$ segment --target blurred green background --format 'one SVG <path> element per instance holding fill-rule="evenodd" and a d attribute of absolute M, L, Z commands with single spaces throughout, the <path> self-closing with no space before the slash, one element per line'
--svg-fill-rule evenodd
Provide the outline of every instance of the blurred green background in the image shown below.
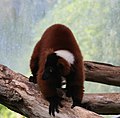
<path fill-rule="evenodd" d="M 71 29 L 75 36 L 83 54 L 85 60 L 97 61 L 102 62 L 108 63 L 120 66 L 120 0 L 0 0 L 0 46 L 0 63 L 5 65 L 17 72 L 21 73 L 29 77 L 30 76 L 29 61 L 34 47 L 36 43 L 40 38 L 42 34 L 45 30 L 47 28 L 51 25 L 57 23 L 61 23 L 67 25 Z M 85 82 L 85 93 L 97 93 L 120 92 L 120 88 L 96 83 L 89 82 Z M 24 117 L 9 110 L 5 106 L 0 105 L 0 118 L 22 118 Z M 112 116 L 103 116 L 107 118 L 112 118 Z"/>

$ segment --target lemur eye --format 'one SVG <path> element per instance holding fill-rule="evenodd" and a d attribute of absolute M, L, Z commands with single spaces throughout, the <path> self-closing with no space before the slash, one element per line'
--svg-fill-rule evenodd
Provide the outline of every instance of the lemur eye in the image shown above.
<path fill-rule="evenodd" d="M 49 70 L 52 74 L 53 70 L 52 69 Z"/>

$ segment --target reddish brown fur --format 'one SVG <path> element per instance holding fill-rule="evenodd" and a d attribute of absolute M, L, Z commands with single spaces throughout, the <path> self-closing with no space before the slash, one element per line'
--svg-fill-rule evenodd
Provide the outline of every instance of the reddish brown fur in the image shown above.
<path fill-rule="evenodd" d="M 37 82 L 40 87 L 41 92 L 42 92 L 45 97 L 50 97 L 56 95 L 56 90 L 52 89 L 50 85 L 49 87 L 50 84 L 55 84 L 55 82 L 51 80 L 46 80 L 45 82 L 42 78 L 42 75 L 44 71 L 44 67 L 46 59 L 46 52 L 52 53 L 53 52 L 57 50 L 67 50 L 71 52 L 74 56 L 75 57 L 75 61 L 73 65 L 73 66 L 75 73 L 74 77 L 72 78 L 72 82 L 68 80 L 69 81 L 67 81 L 69 85 L 69 89 L 71 92 L 73 98 L 78 99 L 81 101 L 83 96 L 83 91 L 84 75 L 83 58 L 79 48 L 75 39 L 70 29 L 63 25 L 59 24 L 55 24 L 47 29 L 44 33 L 41 39 L 36 45 L 33 52 L 30 63 L 30 66 L 33 76 L 37 76 Z M 48 56 L 48 53 L 47 54 Z"/>

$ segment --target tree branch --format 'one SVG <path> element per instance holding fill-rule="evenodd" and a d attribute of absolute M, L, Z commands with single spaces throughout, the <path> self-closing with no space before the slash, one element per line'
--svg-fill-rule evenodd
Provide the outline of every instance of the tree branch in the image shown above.
<path fill-rule="evenodd" d="M 42 94 L 38 91 L 37 85 L 36 85 L 32 83 L 28 82 L 28 78 L 18 73 L 16 73 L 5 66 L 1 65 L 0 66 L 0 103 L 6 106 L 12 110 L 13 110 L 30 118 L 38 118 L 43 117 L 41 118 L 46 118 L 50 117 L 48 113 L 48 104 L 45 99 L 44 101 Z M 67 97 L 63 102 L 64 104 L 64 108 L 60 109 L 60 113 L 55 115 L 58 118 L 64 117 L 67 118 L 74 118 L 72 117 L 78 118 L 82 117 L 87 118 L 87 117 L 92 118 L 97 118 L 102 117 L 94 113 L 95 112 L 100 114 L 118 114 L 120 113 L 119 108 L 120 110 L 120 93 L 113 93 L 109 94 L 85 94 L 83 100 L 83 104 L 89 109 L 94 112 L 89 111 L 85 109 L 78 107 L 73 108 L 75 109 L 70 109 L 71 105 L 70 100 L 69 102 Z M 120 76 L 120 67 L 112 66 L 111 65 L 92 62 L 85 62 L 85 68 L 87 80 L 90 80 L 98 82 L 102 82 L 104 77 L 107 84 L 112 82 L 110 81 L 112 81 L 118 86 L 116 82 L 116 80 L 119 84 Z M 113 80 L 109 79 L 113 78 Z M 109 82 L 107 81 L 110 80 Z"/>
<path fill-rule="evenodd" d="M 32 83 L 28 82 L 28 78 L 18 73 L 13 72 L 13 71 L 6 67 L 2 65 L 0 65 L 0 103 L 6 106 L 12 110 L 17 112 L 27 117 L 32 118 L 49 118 L 50 116 L 48 113 L 48 103 L 44 100 L 42 95 L 38 90 L 36 85 Z M 58 114 L 56 114 L 56 118 L 82 118 L 102 118 L 102 117 L 93 112 L 91 112 L 82 108 L 78 107 L 76 107 L 73 109 L 69 108 L 71 107 L 70 101 L 69 103 L 67 100 L 62 102 L 64 102 L 64 108 L 60 109 L 60 113 Z"/>
<path fill-rule="evenodd" d="M 113 115 L 120 114 L 120 93 L 105 93 L 103 94 L 85 94 L 84 98 L 83 99 L 83 104 L 85 104 L 89 110 L 93 111 L 100 114 L 107 115 Z"/>
<path fill-rule="evenodd" d="M 85 63 L 85 67 L 86 81 L 90 81 L 95 82 L 107 84 L 109 85 L 120 86 L 120 66 L 114 66 L 110 64 L 101 63 L 95 62 L 86 61 Z"/>

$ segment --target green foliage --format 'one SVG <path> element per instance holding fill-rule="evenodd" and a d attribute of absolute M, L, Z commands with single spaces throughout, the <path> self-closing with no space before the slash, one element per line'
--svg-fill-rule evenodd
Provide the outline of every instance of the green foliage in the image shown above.
<path fill-rule="evenodd" d="M 7 108 L 2 105 L 0 105 L 0 118 L 26 118 L 12 111 L 7 109 Z"/>
<path fill-rule="evenodd" d="M 119 14 L 118 14 L 114 16 L 113 14 L 119 13 L 119 1 L 112 1 L 106 0 L 94 1 L 94 2 L 90 0 L 65 0 L 67 1 L 62 0 L 58 0 L 58 2 L 51 11 L 49 11 L 47 15 L 37 24 L 36 29 L 37 34 L 36 39 L 41 36 L 45 29 L 51 25 L 57 23 L 61 23 L 66 25 L 70 27 L 72 30 L 76 38 L 77 39 L 83 53 L 85 60 L 92 60 L 116 64 L 114 65 L 119 65 L 120 56 L 119 52 L 120 48 L 119 31 L 118 31 L 120 23 L 120 19 Z M 111 10 L 111 4 L 114 4 L 113 8 Z M 117 7 L 118 9 L 115 8 Z"/>

